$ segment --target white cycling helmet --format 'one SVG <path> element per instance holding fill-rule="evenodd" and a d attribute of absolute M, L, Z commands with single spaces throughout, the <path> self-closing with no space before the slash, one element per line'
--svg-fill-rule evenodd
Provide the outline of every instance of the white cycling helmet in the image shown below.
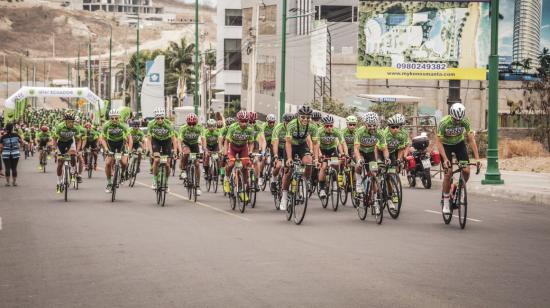
<path fill-rule="evenodd" d="M 450 116 L 456 120 L 462 120 L 465 116 L 465 106 L 462 104 L 460 103 L 456 103 L 452 105 L 449 111 Z"/>
<path fill-rule="evenodd" d="M 364 122 L 368 125 L 378 125 L 379 123 L 379 118 L 377 113 L 373 112 L 368 112 L 363 115 L 363 122 Z"/>
<path fill-rule="evenodd" d="M 276 116 L 273 114 L 268 114 L 266 118 L 266 121 L 269 122 L 275 122 L 276 120 Z"/>
<path fill-rule="evenodd" d="M 405 117 L 401 114 L 395 114 L 395 115 L 389 118 L 387 122 L 389 126 L 390 125 L 401 125 L 405 124 Z"/>
<path fill-rule="evenodd" d="M 157 117 L 164 117 L 165 115 L 165 109 L 162 107 L 158 107 L 156 108 L 155 108 L 154 112 L 154 116 Z"/>
<path fill-rule="evenodd" d="M 109 115 L 110 119 L 112 117 L 119 117 L 120 115 L 120 111 L 117 109 L 112 109 L 109 111 Z"/>
<path fill-rule="evenodd" d="M 217 123 L 216 124 L 216 120 L 212 119 L 209 119 L 206 124 L 207 124 L 208 127 L 216 127 Z"/>

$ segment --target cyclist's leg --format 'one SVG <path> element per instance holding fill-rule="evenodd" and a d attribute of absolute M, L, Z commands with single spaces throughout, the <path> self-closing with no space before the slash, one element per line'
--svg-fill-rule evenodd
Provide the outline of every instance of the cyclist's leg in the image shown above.
<path fill-rule="evenodd" d="M 446 173 L 444 174 L 442 186 L 442 192 L 444 196 L 448 196 L 450 191 L 450 179 L 452 175 L 452 167 L 448 168 Z M 443 144 L 444 150 L 450 162 L 451 161 L 452 163 L 452 155 L 455 151 L 455 147 L 451 145 L 447 145 Z M 441 161 L 442 165 L 445 162 Z"/>
<path fill-rule="evenodd" d="M 456 145 L 455 146 L 455 154 L 459 162 L 462 161 L 470 161 L 465 141 L 463 141 Z M 470 175 L 470 168 L 471 167 L 467 166 L 463 169 L 463 178 L 465 182 L 468 182 Z"/>
<path fill-rule="evenodd" d="M 200 183 L 200 178 L 201 172 L 199 172 L 200 168 L 200 163 L 199 159 L 196 159 L 194 163 L 195 163 L 195 174 L 197 183 Z M 191 153 L 195 153 L 198 155 L 200 151 L 199 146 L 199 144 L 193 144 L 195 145 L 191 145 L 189 149 Z"/>
<path fill-rule="evenodd" d="M 189 154 L 191 151 L 189 144 L 183 143 L 182 152 L 182 158 L 180 162 L 180 170 L 183 174 L 184 171 L 186 171 L 189 155 Z"/>

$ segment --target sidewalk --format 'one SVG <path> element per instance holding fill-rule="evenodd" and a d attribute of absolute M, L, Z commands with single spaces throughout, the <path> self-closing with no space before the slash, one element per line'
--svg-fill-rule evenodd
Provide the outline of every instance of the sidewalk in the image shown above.
<path fill-rule="evenodd" d="M 468 193 L 509 199 L 524 202 L 529 202 L 540 205 L 550 205 L 550 173 L 538 173 L 507 171 L 501 171 L 501 177 L 504 181 L 504 185 L 482 185 L 481 182 L 484 179 L 485 169 L 482 169 L 479 175 L 473 175 L 467 183 Z M 431 179 L 437 187 L 440 187 L 441 181 L 438 176 Z"/>

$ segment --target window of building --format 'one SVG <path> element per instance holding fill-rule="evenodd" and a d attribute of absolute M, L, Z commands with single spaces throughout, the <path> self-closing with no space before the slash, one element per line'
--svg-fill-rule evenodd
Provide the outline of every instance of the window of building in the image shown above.
<path fill-rule="evenodd" d="M 242 26 L 242 10 L 238 9 L 226 9 L 225 12 L 225 25 L 228 26 Z"/>
<path fill-rule="evenodd" d="M 315 6 L 315 18 L 318 20 L 325 19 L 329 22 L 356 22 L 358 13 L 357 12 L 357 7 L 351 6 L 339 6 L 335 5 L 331 6 L 327 5 Z"/>
<path fill-rule="evenodd" d="M 224 102 L 228 103 L 231 102 L 240 102 L 241 96 L 239 95 L 224 95 Z"/>
<path fill-rule="evenodd" d="M 241 55 L 241 39 L 224 39 L 224 70 L 241 70 L 241 64 L 242 60 Z"/>

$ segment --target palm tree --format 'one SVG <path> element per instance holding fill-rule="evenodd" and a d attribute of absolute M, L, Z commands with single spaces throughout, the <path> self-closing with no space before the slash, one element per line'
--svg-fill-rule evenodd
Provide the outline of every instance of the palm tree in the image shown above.
<path fill-rule="evenodd" d="M 529 58 L 527 58 L 523 60 L 522 64 L 523 70 L 524 68 L 524 73 L 528 71 L 532 68 L 531 65 L 531 59 Z"/>
<path fill-rule="evenodd" d="M 170 45 L 165 53 L 166 57 L 166 85 L 165 89 L 167 95 L 175 95 L 177 87 L 178 80 L 182 79 L 186 81 L 188 91 L 193 91 L 194 83 L 193 66 L 194 62 L 193 60 L 195 45 L 193 44 L 188 44 L 185 37 L 180 39 L 179 45 L 177 42 L 170 42 Z"/>
<path fill-rule="evenodd" d="M 141 81 L 143 80 L 145 73 L 145 66 L 147 61 L 152 60 L 163 53 L 162 50 L 156 50 L 152 51 L 148 50 L 141 50 L 139 56 L 139 62 L 137 60 L 137 54 L 134 52 L 130 58 L 128 63 L 120 63 L 116 66 L 117 74 L 123 78 L 124 82 L 123 86 L 125 90 L 124 95 L 127 99 L 126 103 L 132 100 L 135 96 L 135 82 L 136 78 Z M 138 64 L 139 64 L 139 72 L 137 72 Z"/>
<path fill-rule="evenodd" d="M 511 65 L 514 69 L 514 73 L 518 71 L 518 68 L 523 68 L 523 63 L 519 61 L 515 61 L 511 63 Z"/>
<path fill-rule="evenodd" d="M 543 48 L 543 49 L 538 57 L 540 67 L 539 70 L 538 68 L 540 75 L 545 76 L 549 73 L 550 69 L 550 51 L 547 47 Z"/>

